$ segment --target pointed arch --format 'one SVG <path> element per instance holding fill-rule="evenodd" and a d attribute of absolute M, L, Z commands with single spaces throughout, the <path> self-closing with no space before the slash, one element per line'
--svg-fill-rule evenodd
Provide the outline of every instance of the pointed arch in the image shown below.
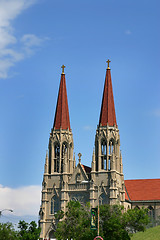
<path fill-rule="evenodd" d="M 102 169 L 106 170 L 107 168 L 107 143 L 105 139 L 103 138 L 101 141 L 101 169 Z"/>
<path fill-rule="evenodd" d="M 111 156 L 114 151 L 115 142 L 113 138 L 112 137 L 109 141 L 109 156 L 110 154 Z"/>
<path fill-rule="evenodd" d="M 68 144 L 65 140 L 62 144 L 61 155 L 61 172 L 62 174 L 64 170 L 64 166 L 63 168 L 64 165 L 64 163 L 66 156 L 68 158 L 67 154 L 68 156 Z"/>
<path fill-rule="evenodd" d="M 111 168 L 111 159 L 113 155 L 115 144 L 115 142 L 113 138 L 110 138 L 109 142 L 108 143 L 108 169 L 110 172 Z"/>
<path fill-rule="evenodd" d="M 153 219 L 154 217 L 154 209 L 151 205 L 149 206 L 148 207 L 148 213 L 149 217 Z"/>
<path fill-rule="evenodd" d="M 73 144 L 72 141 L 69 145 L 69 159 L 73 158 L 72 157 L 72 152 Z"/>
<path fill-rule="evenodd" d="M 50 207 L 50 213 L 53 214 L 57 213 L 60 209 L 58 208 L 60 208 L 59 199 L 57 195 L 55 195 L 51 198 Z"/>
<path fill-rule="evenodd" d="M 55 231 L 53 230 L 52 229 L 49 233 L 49 239 L 55 239 L 55 233 L 54 235 Z"/>
<path fill-rule="evenodd" d="M 54 147 L 54 172 L 59 172 L 59 168 L 60 154 L 60 146 L 59 142 L 55 142 Z"/>

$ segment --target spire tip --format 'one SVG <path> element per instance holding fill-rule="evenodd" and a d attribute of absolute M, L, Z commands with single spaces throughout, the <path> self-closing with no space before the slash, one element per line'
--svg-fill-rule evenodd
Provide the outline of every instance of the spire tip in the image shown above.
<path fill-rule="evenodd" d="M 108 65 L 107 69 L 110 69 L 109 65 L 111 61 L 108 59 L 108 61 L 105 61 L 109 64 Z"/>
<path fill-rule="evenodd" d="M 65 66 L 63 65 L 61 66 L 62 70 L 62 74 L 64 74 L 64 70 Z"/>

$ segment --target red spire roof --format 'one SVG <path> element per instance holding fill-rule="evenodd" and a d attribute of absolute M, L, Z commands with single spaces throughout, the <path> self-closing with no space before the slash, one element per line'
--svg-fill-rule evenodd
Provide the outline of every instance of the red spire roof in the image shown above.
<path fill-rule="evenodd" d="M 101 108 L 100 118 L 99 121 L 99 125 L 103 126 L 107 126 L 107 123 L 109 126 L 113 126 L 115 125 L 117 126 L 115 110 L 114 101 L 112 85 L 110 69 L 108 66 L 106 73 L 105 83 L 104 87 L 102 103 Z"/>
<path fill-rule="evenodd" d="M 69 128 L 70 131 L 70 124 L 69 116 L 68 103 L 67 96 L 66 83 L 64 71 L 63 73 L 62 71 L 60 84 L 58 98 L 57 102 L 56 111 L 55 115 L 53 128 L 56 128 L 54 129 L 59 130 L 61 127 L 64 131 L 65 130 Z"/>

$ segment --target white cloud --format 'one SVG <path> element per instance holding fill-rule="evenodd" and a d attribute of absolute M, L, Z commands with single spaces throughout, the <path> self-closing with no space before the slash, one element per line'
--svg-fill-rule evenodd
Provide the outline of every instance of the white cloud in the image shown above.
<path fill-rule="evenodd" d="M 41 45 L 42 41 L 42 39 L 40 39 L 34 35 L 32 34 L 28 34 L 24 35 L 21 39 L 21 40 L 24 44 L 26 47 L 38 46 Z"/>
<path fill-rule="evenodd" d="M 33 34 L 25 34 L 21 39 L 21 41 L 23 45 L 23 49 L 25 54 L 27 55 L 31 55 L 33 53 L 33 49 L 35 50 L 36 47 L 40 47 L 42 43 L 46 40 L 48 40 L 48 38 L 40 38 L 36 36 Z"/>
<path fill-rule="evenodd" d="M 21 14 L 24 10 L 37 2 L 37 0 L 0 0 L 0 78 L 4 79 L 8 77 L 8 73 L 11 67 L 15 65 L 17 63 L 16 62 L 20 61 L 29 56 L 32 54 L 37 46 L 39 47 L 46 38 L 40 38 L 36 36 L 33 34 L 24 34 L 19 40 L 14 34 L 14 30 L 12 26 L 12 21 Z"/>
<path fill-rule="evenodd" d="M 28 215 L 37 216 L 39 211 L 40 206 L 41 194 L 41 186 L 37 186 L 35 185 L 31 186 L 27 186 L 19 188 L 15 188 L 3 187 L 1 184 L 0 187 L 0 205 L 1 209 L 0 210 L 5 209 L 13 209 L 13 215 L 17 216 L 21 216 Z M 8 212 L 4 213 L 7 214 L 7 213 Z"/>

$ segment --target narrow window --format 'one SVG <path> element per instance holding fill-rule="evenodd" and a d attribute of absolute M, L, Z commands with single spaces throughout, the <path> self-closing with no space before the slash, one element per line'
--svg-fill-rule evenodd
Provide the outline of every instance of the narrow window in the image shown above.
<path fill-rule="evenodd" d="M 51 214 L 54 214 L 54 196 L 51 200 Z"/>
<path fill-rule="evenodd" d="M 148 209 L 149 209 L 148 214 L 151 219 L 154 219 L 154 210 L 152 206 L 149 206 Z"/>
<path fill-rule="evenodd" d="M 59 200 L 57 196 L 55 194 L 51 199 L 51 212 L 50 210 L 51 214 L 54 214 L 58 212 L 59 210 Z"/>
<path fill-rule="evenodd" d="M 55 144 L 55 150 L 54 148 L 55 152 L 55 156 L 53 157 L 55 157 L 54 162 L 54 172 L 59 172 L 59 167 L 60 153 L 60 148 L 59 144 Z"/>
<path fill-rule="evenodd" d="M 63 170 L 64 160 L 67 153 L 67 143 L 63 143 L 62 146 L 62 154 L 61 167 L 61 173 L 63 173 Z"/>
<path fill-rule="evenodd" d="M 110 140 L 109 143 L 109 155 L 112 155 L 114 147 L 114 143 L 113 140 Z"/>
<path fill-rule="evenodd" d="M 107 153 L 106 148 L 107 150 L 106 142 L 103 140 L 101 144 L 101 169 L 106 169 L 106 165 Z"/>
<path fill-rule="evenodd" d="M 71 157 L 72 149 L 72 143 L 70 144 L 69 153 L 69 159 L 71 159 L 72 155 Z"/>
<path fill-rule="evenodd" d="M 111 166 L 110 161 L 110 155 L 108 158 L 108 170 L 111 170 L 111 167 L 110 164 Z"/>

